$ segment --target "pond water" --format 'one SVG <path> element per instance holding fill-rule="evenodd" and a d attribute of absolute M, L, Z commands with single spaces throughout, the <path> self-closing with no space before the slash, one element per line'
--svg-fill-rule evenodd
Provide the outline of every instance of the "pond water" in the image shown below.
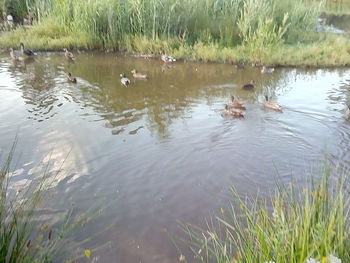
<path fill-rule="evenodd" d="M 260 68 L 235 69 L 232 65 L 177 62 L 169 66 L 156 59 L 127 58 L 111 53 L 78 53 L 76 64 L 68 64 L 63 54 L 51 53 L 38 54 L 33 61 L 14 63 L 7 53 L 0 55 L 0 151 L 5 154 L 10 148 L 17 133 L 18 137 L 11 188 L 16 189 L 41 172 L 48 162 L 52 190 L 55 194 L 49 202 L 50 207 L 41 212 L 54 218 L 59 217 L 63 211 L 73 208 L 76 215 L 96 206 L 102 209 L 85 228 L 74 234 L 74 243 L 91 236 L 92 240 L 81 245 L 81 249 L 93 248 L 108 244 L 93 252 L 101 262 L 179 262 L 179 252 L 172 242 L 172 237 L 182 235 L 178 222 L 201 225 L 212 215 L 219 213 L 221 207 L 226 207 L 230 198 L 230 188 L 233 184 L 241 194 L 259 194 L 268 196 L 277 178 L 283 183 L 303 183 L 307 175 L 306 170 L 321 163 L 326 157 L 332 163 L 347 170 L 350 168 L 350 128 L 346 103 L 350 102 L 350 69 L 315 70 L 279 68 L 272 74 L 260 74 Z M 233 94 L 248 107 L 244 119 L 234 119 L 221 116 L 224 104 L 229 102 Z M 119 74 L 125 72 L 130 78 L 133 67 L 148 74 L 149 80 L 131 80 L 131 86 L 121 86 Z M 265 93 L 284 107 L 282 113 L 264 109 L 262 105 Z M 241 90 L 241 85 L 253 79 L 257 83 L 254 91 Z M 65 72 L 71 72 L 78 80 L 77 84 L 66 83 Z M 184 251 L 189 262 L 193 261 L 188 252 Z"/>

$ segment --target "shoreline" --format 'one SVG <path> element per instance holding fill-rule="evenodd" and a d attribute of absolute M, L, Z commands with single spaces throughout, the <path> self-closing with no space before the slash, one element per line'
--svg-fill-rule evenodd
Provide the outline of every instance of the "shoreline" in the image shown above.
<path fill-rule="evenodd" d="M 48 34 L 43 34 L 41 25 L 36 25 L 29 29 L 19 28 L 13 31 L 0 32 L 0 53 L 6 53 L 11 46 L 17 50 L 20 42 L 24 42 L 26 47 L 38 53 L 45 52 L 63 52 L 64 47 L 74 52 L 91 52 L 114 53 L 120 56 L 126 56 L 145 59 L 159 59 L 161 50 L 174 57 L 180 62 L 216 63 L 229 64 L 241 64 L 249 66 L 252 64 L 280 67 L 321 68 L 333 68 L 337 67 L 345 68 L 350 66 L 350 39 L 345 35 L 340 35 L 329 33 L 317 33 L 318 40 L 306 43 L 286 44 L 286 43 L 261 49 L 255 49 L 249 46 L 240 45 L 229 47 L 220 46 L 219 44 L 198 42 L 192 45 L 186 44 L 179 44 L 178 39 L 159 39 L 153 40 L 143 36 L 138 36 L 130 37 L 130 41 L 129 46 L 124 46 L 120 43 L 116 44 L 108 43 L 103 47 L 95 43 L 93 39 L 86 36 L 82 39 L 72 33 L 65 33 L 56 35 L 53 37 Z M 30 39 L 25 35 L 32 34 Z"/>

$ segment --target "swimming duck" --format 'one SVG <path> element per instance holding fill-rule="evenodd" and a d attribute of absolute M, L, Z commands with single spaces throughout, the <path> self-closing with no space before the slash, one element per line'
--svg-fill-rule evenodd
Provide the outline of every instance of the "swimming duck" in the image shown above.
<path fill-rule="evenodd" d="M 63 50 L 65 53 L 64 54 L 66 58 L 70 61 L 74 61 L 75 59 L 74 55 L 71 51 L 70 53 L 65 47 Z"/>
<path fill-rule="evenodd" d="M 71 73 L 67 73 L 67 81 L 71 83 L 77 83 L 77 82 L 76 78 L 71 75 Z"/>
<path fill-rule="evenodd" d="M 131 84 L 130 79 L 127 78 L 125 73 L 121 73 L 123 74 L 120 74 L 121 80 L 120 80 L 122 84 L 126 86 L 130 84 L 130 82 Z"/>
<path fill-rule="evenodd" d="M 134 78 L 139 79 L 147 79 L 148 77 L 147 75 L 140 72 L 139 71 L 138 73 L 136 69 L 134 69 L 130 72 L 132 73 Z"/>
<path fill-rule="evenodd" d="M 14 48 L 10 48 L 10 54 L 11 58 L 15 61 L 20 61 L 19 57 L 16 55 L 14 50 L 12 49 Z"/>
<path fill-rule="evenodd" d="M 282 113 L 282 108 L 279 104 L 275 103 L 269 101 L 269 99 L 267 95 L 265 95 L 265 99 L 266 101 L 264 103 L 264 107 L 267 108 L 277 111 L 281 111 Z"/>
<path fill-rule="evenodd" d="M 246 107 L 241 103 L 236 100 L 235 99 L 235 98 L 232 94 L 231 99 L 232 102 L 228 105 L 229 109 L 235 109 L 246 110 Z"/>
<path fill-rule="evenodd" d="M 265 66 L 263 66 L 261 70 L 261 73 L 273 73 L 274 72 L 274 68 L 268 68 Z"/>
<path fill-rule="evenodd" d="M 244 118 L 244 115 L 240 110 L 230 109 L 228 105 L 226 103 L 225 108 L 225 109 L 222 114 L 225 116 L 229 116 L 235 118 Z"/>
<path fill-rule="evenodd" d="M 20 43 L 20 46 L 22 54 L 28 56 L 34 56 L 35 54 L 32 50 L 26 49 L 24 48 L 24 44 L 22 43 Z"/>
<path fill-rule="evenodd" d="M 176 60 L 176 59 L 163 53 L 161 55 L 161 60 L 166 63 L 175 62 Z"/>
<path fill-rule="evenodd" d="M 254 88 L 255 87 L 254 84 L 255 83 L 252 79 L 251 82 L 246 84 L 244 84 L 240 87 L 243 89 L 250 90 Z"/>

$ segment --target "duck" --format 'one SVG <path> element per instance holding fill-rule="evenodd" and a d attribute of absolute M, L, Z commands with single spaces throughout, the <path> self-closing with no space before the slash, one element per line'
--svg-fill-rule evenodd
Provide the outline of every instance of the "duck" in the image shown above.
<path fill-rule="evenodd" d="M 15 55 L 15 51 L 12 49 L 14 48 L 10 48 L 10 54 L 11 58 L 15 61 L 20 61 L 19 57 L 18 57 L 16 53 Z"/>
<path fill-rule="evenodd" d="M 26 56 L 34 56 L 35 54 L 32 50 L 26 49 L 24 48 L 24 44 L 22 43 L 20 43 L 20 46 L 22 54 Z"/>
<path fill-rule="evenodd" d="M 236 98 L 232 95 L 231 97 L 231 101 L 233 101 L 229 104 L 228 105 L 229 109 L 235 109 L 246 110 L 246 107 L 241 103 L 234 99 Z"/>
<path fill-rule="evenodd" d="M 237 69 L 244 69 L 244 64 L 238 63 L 233 66 Z"/>
<path fill-rule="evenodd" d="M 228 105 L 226 103 L 225 108 L 225 109 L 222 114 L 225 116 L 229 116 L 235 118 L 243 118 L 245 117 L 243 113 L 242 112 L 242 111 L 234 109 L 230 109 Z"/>
<path fill-rule="evenodd" d="M 277 111 L 281 111 L 282 113 L 282 106 L 280 106 L 280 105 L 276 103 L 270 102 L 268 97 L 269 96 L 265 95 L 265 99 L 266 101 L 264 103 L 264 107 L 270 109 Z"/>
<path fill-rule="evenodd" d="M 252 81 L 249 83 L 243 84 L 241 87 L 242 89 L 249 90 L 253 89 L 255 87 L 254 84 L 255 83 L 254 80 L 250 80 Z"/>
<path fill-rule="evenodd" d="M 268 68 L 265 66 L 263 66 L 261 70 L 261 73 L 264 73 L 262 74 L 267 73 L 273 73 L 275 69 L 273 68 Z"/>
<path fill-rule="evenodd" d="M 75 59 L 74 55 L 71 51 L 70 53 L 65 47 L 63 50 L 65 53 L 64 54 L 66 58 L 70 61 L 74 61 Z"/>
<path fill-rule="evenodd" d="M 121 80 L 120 80 L 123 85 L 126 86 L 130 84 L 130 82 L 131 84 L 130 79 L 127 78 L 125 73 L 121 73 L 123 74 L 120 74 Z"/>
<path fill-rule="evenodd" d="M 67 81 L 71 83 L 77 83 L 77 79 L 70 74 L 72 73 L 67 73 Z"/>
<path fill-rule="evenodd" d="M 139 79 L 147 79 L 148 77 L 147 75 L 137 71 L 138 70 L 134 69 L 130 72 L 132 73 L 134 78 Z"/>
<path fill-rule="evenodd" d="M 161 60 L 166 63 L 176 62 L 176 59 L 172 57 L 165 54 L 166 53 L 161 53 Z"/>

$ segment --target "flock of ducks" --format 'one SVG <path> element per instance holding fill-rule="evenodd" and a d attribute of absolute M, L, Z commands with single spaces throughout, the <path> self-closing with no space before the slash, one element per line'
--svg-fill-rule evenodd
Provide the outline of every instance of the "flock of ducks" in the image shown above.
<path fill-rule="evenodd" d="M 245 117 L 244 112 L 247 109 L 245 105 L 241 103 L 232 95 L 231 98 L 231 102 L 228 104 L 226 104 L 223 113 L 224 116 L 228 116 L 234 118 L 243 118 Z M 265 95 L 265 101 L 263 104 L 264 107 L 275 111 L 282 112 L 282 106 L 276 103 L 269 101 L 269 99 L 267 95 Z M 243 84 L 242 89 L 244 86 Z"/>
<path fill-rule="evenodd" d="M 135 69 L 134 68 L 131 72 L 133 78 L 138 79 L 144 79 L 142 80 L 148 79 L 148 78 L 147 74 L 146 74 L 139 72 Z M 169 63 L 176 62 L 176 59 L 168 55 L 167 55 L 163 52 L 161 52 L 161 60 L 165 63 Z M 125 86 L 129 85 L 131 82 L 132 81 L 128 78 L 127 77 L 125 73 L 121 73 L 120 75 L 120 79 L 121 83 Z"/>
<path fill-rule="evenodd" d="M 246 106 L 238 101 L 234 96 L 231 96 L 231 102 L 225 105 L 225 108 L 222 115 L 229 116 L 235 118 L 245 118 L 244 111 L 246 111 Z M 280 112 L 282 112 L 282 106 L 276 103 L 270 101 L 268 96 L 265 94 L 265 102 L 262 104 L 265 108 Z M 23 43 L 20 43 L 20 52 L 24 58 L 30 57 L 36 55 L 33 51 L 25 48 Z M 136 79 L 148 79 L 148 76 L 146 74 L 139 72 L 135 69 L 131 71 L 132 76 Z M 64 48 L 64 55 L 68 61 L 68 62 L 73 63 L 75 62 L 75 57 L 73 53 Z M 176 59 L 172 57 L 167 55 L 162 52 L 161 55 L 161 60 L 165 63 L 171 63 L 176 61 Z M 127 78 L 126 73 L 121 73 L 120 78 L 121 84 L 125 86 L 129 85 L 131 82 L 129 78 Z M 253 90 L 255 87 L 255 83 L 253 80 L 249 83 L 244 84 L 240 87 L 245 90 Z M 11 58 L 15 61 L 19 61 L 21 60 L 17 52 L 12 48 L 10 48 L 10 54 Z M 66 75 L 68 83 L 77 83 L 77 79 L 68 72 Z M 266 66 L 262 66 L 261 73 L 273 73 L 275 68 L 267 68 Z M 347 117 L 350 119 L 350 105 L 347 105 L 348 109 Z"/>
<path fill-rule="evenodd" d="M 241 118 L 245 117 L 243 111 L 247 110 L 246 109 L 245 105 L 237 101 L 235 97 L 231 95 L 231 102 L 225 105 L 225 110 L 223 111 L 223 115 L 230 116 L 236 118 Z M 282 111 L 282 107 L 276 103 L 270 102 L 267 95 L 265 97 L 266 101 L 264 103 L 264 107 L 270 109 L 277 111 Z M 25 48 L 23 43 L 20 43 L 20 51 L 23 56 L 26 57 L 34 56 L 36 54 L 31 50 Z M 69 63 L 75 63 L 75 57 L 73 53 L 64 48 L 64 55 Z M 133 78 L 138 79 L 148 79 L 147 75 L 134 69 L 131 72 Z M 165 63 L 169 63 L 176 62 L 176 59 L 162 52 L 160 59 Z M 127 86 L 131 84 L 131 80 L 127 77 L 125 73 L 120 73 L 120 81 L 122 85 Z M 247 90 L 253 90 L 255 86 L 255 82 L 253 80 L 249 83 L 245 84 L 241 86 L 242 89 Z M 77 83 L 77 79 L 72 74 L 68 72 L 66 75 L 68 83 Z M 10 48 L 10 55 L 12 59 L 16 61 L 20 61 L 19 57 L 13 48 Z M 275 68 L 268 68 L 263 66 L 260 73 L 273 73 Z"/>

